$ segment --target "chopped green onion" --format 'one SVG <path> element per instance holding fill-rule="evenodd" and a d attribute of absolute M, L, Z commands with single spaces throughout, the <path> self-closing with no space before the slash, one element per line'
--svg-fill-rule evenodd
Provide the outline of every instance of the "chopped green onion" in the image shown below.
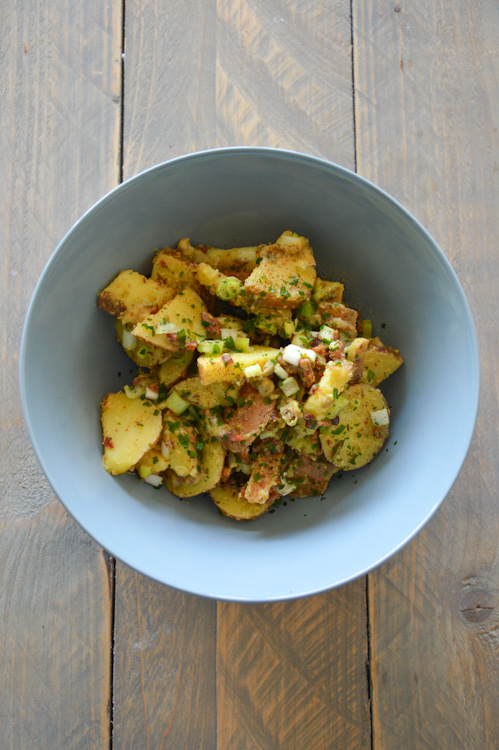
<path fill-rule="evenodd" d="M 138 470 L 139 474 L 140 477 L 144 480 L 148 478 L 151 474 L 153 469 L 149 466 L 145 465 L 141 465 Z"/>
<path fill-rule="evenodd" d="M 181 415 L 189 407 L 189 403 L 182 399 L 176 391 L 172 391 L 163 405 L 177 415 Z"/>
<path fill-rule="evenodd" d="M 291 396 L 299 390 L 299 385 L 295 378 L 291 377 L 288 377 L 279 384 L 281 388 L 286 396 Z"/>
<path fill-rule="evenodd" d="M 361 333 L 362 337 L 367 338 L 372 338 L 372 332 L 373 330 L 372 325 L 372 321 L 369 319 L 363 319 L 361 325 Z"/>
<path fill-rule="evenodd" d="M 236 277 L 229 276 L 221 280 L 218 285 L 216 291 L 216 296 L 225 301 L 234 299 L 240 291 L 242 285 L 240 280 Z"/>
<path fill-rule="evenodd" d="M 132 334 L 132 333 L 125 328 L 124 327 L 122 335 L 122 345 L 126 350 L 130 350 L 134 349 L 137 343 L 137 337 Z"/>
<path fill-rule="evenodd" d="M 135 386 L 131 386 L 125 385 L 124 390 L 128 398 L 133 399 L 137 398 L 141 395 L 141 391 L 135 388 Z"/>
<path fill-rule="evenodd" d="M 224 349 L 224 342 L 217 340 L 206 340 L 199 343 L 197 347 L 198 351 L 202 354 L 210 355 L 210 356 L 222 354 Z"/>
<path fill-rule="evenodd" d="M 301 317 L 306 319 L 312 316 L 315 312 L 317 308 L 316 304 L 309 300 L 302 305 L 298 310 L 298 315 Z"/>
<path fill-rule="evenodd" d="M 260 364 L 254 364 L 244 368 L 244 374 L 246 378 L 258 377 L 262 377 L 263 373 Z"/>
<path fill-rule="evenodd" d="M 295 325 L 294 321 L 290 320 L 286 320 L 283 325 L 283 329 L 284 333 L 287 338 L 291 338 L 295 331 Z"/>
<path fill-rule="evenodd" d="M 237 351 L 242 352 L 249 352 L 250 350 L 250 339 L 245 337 L 237 337 L 235 341 L 235 347 Z"/>

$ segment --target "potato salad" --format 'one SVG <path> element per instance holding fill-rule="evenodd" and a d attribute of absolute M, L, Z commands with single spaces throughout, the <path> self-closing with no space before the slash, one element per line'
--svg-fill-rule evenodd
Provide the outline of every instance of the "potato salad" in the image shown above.
<path fill-rule="evenodd" d="M 130 472 L 156 489 L 163 486 L 181 499 L 208 493 L 220 512 L 232 519 L 247 520 L 259 517 L 283 497 L 300 498 L 324 494 L 334 473 L 362 468 L 378 454 L 389 434 L 390 409 L 378 386 L 404 362 L 399 352 L 373 335 L 371 322 L 345 303 L 343 283 L 317 277 L 313 251 L 307 238 L 287 230 L 273 242 L 256 246 L 225 249 L 202 245 L 193 246 L 188 238 L 180 240 L 176 248 L 164 247 L 155 253 L 150 276 L 124 269 L 98 295 L 98 307 L 114 316 L 117 340 L 138 367 L 136 377 L 118 393 L 109 393 L 102 399 L 103 467 L 112 475 Z"/>

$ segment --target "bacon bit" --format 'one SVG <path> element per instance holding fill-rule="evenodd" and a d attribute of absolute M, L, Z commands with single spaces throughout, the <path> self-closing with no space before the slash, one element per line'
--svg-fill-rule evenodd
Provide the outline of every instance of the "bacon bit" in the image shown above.
<path fill-rule="evenodd" d="M 315 374 L 311 362 L 308 358 L 304 357 L 299 360 L 299 367 L 301 371 L 301 376 L 304 387 L 308 389 L 315 383 Z"/>
<path fill-rule="evenodd" d="M 337 416 L 332 419 L 331 424 L 335 426 L 339 424 L 339 416 Z"/>
<path fill-rule="evenodd" d="M 105 437 L 103 441 L 103 446 L 105 447 L 114 448 L 114 445 L 110 437 Z"/>
<path fill-rule="evenodd" d="M 212 315 L 208 312 L 202 312 L 201 316 L 203 321 L 206 325 L 204 326 L 207 332 L 212 338 L 220 335 L 221 330 L 221 326 L 218 320 Z"/>
<path fill-rule="evenodd" d="M 225 363 L 230 364 L 234 361 L 233 360 L 230 354 L 226 353 L 224 353 L 221 358 Z"/>
<path fill-rule="evenodd" d="M 196 341 L 191 340 L 187 340 L 185 344 L 185 349 L 188 350 L 193 350 L 197 349 L 197 345 Z"/>
<path fill-rule="evenodd" d="M 333 350 L 329 349 L 329 359 L 332 360 L 338 360 L 343 359 L 344 353 L 344 346 L 343 342 L 339 341 L 337 347 Z"/>
<path fill-rule="evenodd" d="M 305 425 L 306 429 L 310 429 L 311 430 L 316 429 L 317 425 L 317 421 L 316 419 L 312 414 L 308 413 L 304 413 L 303 416 L 305 423 Z"/>
<path fill-rule="evenodd" d="M 328 348 L 322 343 L 321 339 L 316 338 L 312 341 L 311 348 L 316 354 L 321 356 L 326 357 L 328 352 Z"/>
<path fill-rule="evenodd" d="M 162 268 L 166 268 L 167 266 L 166 262 L 164 260 L 160 260 L 159 263 Z"/>
<path fill-rule="evenodd" d="M 221 482 L 224 483 L 228 480 L 231 474 L 231 470 L 228 466 L 224 466 L 221 476 Z"/>

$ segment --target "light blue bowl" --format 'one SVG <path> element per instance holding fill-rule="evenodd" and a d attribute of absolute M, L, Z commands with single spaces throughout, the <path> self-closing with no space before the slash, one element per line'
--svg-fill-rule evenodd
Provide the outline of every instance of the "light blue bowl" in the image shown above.
<path fill-rule="evenodd" d="M 461 287 L 448 261 L 421 225 L 387 194 L 351 172 L 327 162 L 300 154 L 262 148 L 234 148 L 192 154 L 154 167 L 117 187 L 82 217 L 60 243 L 40 279 L 28 312 L 21 348 L 21 392 L 26 423 L 37 457 L 56 494 L 79 524 L 110 553 L 145 575 L 181 590 L 215 598 L 242 601 L 267 601 L 296 598 L 339 586 L 375 568 L 407 543 L 436 511 L 456 479 L 467 452 L 475 425 L 479 394 L 479 359 L 473 319 Z M 384 450 L 367 468 L 332 479 L 326 499 L 294 501 L 252 523 L 237 523 L 221 517 L 206 497 L 183 502 L 128 475 L 115 478 L 103 471 L 99 403 L 104 395 L 130 381 L 135 367 L 115 342 L 113 320 L 96 307 L 96 293 L 124 268 L 148 272 L 154 249 L 190 236 L 192 242 L 222 246 L 248 245 L 274 239 L 287 228 L 309 237 L 322 276 L 345 280 L 347 300 L 371 319 L 384 342 L 401 350 L 406 364 L 381 386 L 392 409 L 391 435 Z"/>

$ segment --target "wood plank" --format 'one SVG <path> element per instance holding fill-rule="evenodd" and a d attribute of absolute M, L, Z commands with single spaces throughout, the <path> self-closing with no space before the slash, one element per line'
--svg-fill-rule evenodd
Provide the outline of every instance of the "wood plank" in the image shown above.
<path fill-rule="evenodd" d="M 370 748 L 370 732 L 366 662 L 367 656 L 365 582 L 359 579 L 348 587 L 306 600 L 268 605 L 218 604 L 218 662 L 217 683 L 218 749 L 259 750 L 318 748 Z M 315 3 L 259 2 L 218 3 L 217 42 L 217 145 L 235 144 L 283 147 L 316 154 L 354 168 L 350 2 Z"/>
<path fill-rule="evenodd" d="M 369 710 L 366 685 L 367 641 L 366 636 L 364 579 L 335 591 L 299 601 L 264 605 L 219 604 L 218 649 L 218 690 L 219 748 L 236 748 L 243 750 L 345 748 L 370 748 Z"/>
<path fill-rule="evenodd" d="M 114 715 L 113 746 L 118 750 L 122 748 L 200 749 L 216 747 L 216 690 L 215 685 L 216 603 L 176 591 L 153 582 L 118 562 L 116 568 Z M 215 126 L 214 76 L 214 4 L 199 0 L 189 3 L 168 3 L 161 6 L 141 0 L 128 0 L 126 13 L 123 174 L 125 178 L 154 164 L 181 154 L 213 145 Z"/>
<path fill-rule="evenodd" d="M 359 748 L 370 745 L 366 667 L 367 652 L 365 587 L 364 580 L 312 600 L 260 607 L 218 603 L 207 602 L 159 587 L 118 564 L 117 579 L 114 746 L 133 747 L 302 748 L 304 739 L 316 747 Z M 241 144 L 273 145 L 316 153 L 352 167 L 354 158 L 349 1 L 334 2 L 322 9 L 310 1 L 298 4 L 253 2 L 172 4 L 159 10 L 152 4 L 135 0 L 127 4 L 126 33 L 124 174 L 128 176 L 163 159 L 198 149 Z M 282 635 L 265 649 L 273 668 L 261 656 L 252 663 L 247 654 L 247 638 L 263 648 L 265 635 L 275 629 Z M 256 689 L 261 669 L 268 673 L 267 692 L 260 694 Z M 179 658 L 191 652 L 195 669 Z M 217 649 L 218 682 L 215 695 L 215 644 Z M 288 699 L 299 709 L 296 718 L 287 703 Z M 305 706 L 313 705 L 313 715 L 305 716 Z M 172 677 L 160 681 L 161 673 Z"/>
<path fill-rule="evenodd" d="M 1 494 L 0 499 L 0 619 L 1 623 L 0 654 L 0 746 L 4 748 L 76 748 L 105 747 L 109 740 L 110 638 L 111 602 L 107 562 L 101 549 L 72 521 L 52 492 L 35 459 L 24 428 L 18 394 L 18 344 L 24 315 L 38 276 L 57 243 L 74 221 L 118 180 L 121 2 L 83 3 L 73 7 L 61 0 L 46 5 L 28 0 L 22 3 L 3 3 L 0 45 L 1 75 L 0 150 L 0 255 L 2 262 L 0 309 L 3 325 L 0 333 L 1 375 L 3 386 L 0 455 Z"/>
<path fill-rule="evenodd" d="M 480 750 L 499 747 L 499 589 L 497 451 L 497 267 L 496 260 L 498 172 L 497 127 L 497 59 L 499 24 L 497 3 L 485 0 L 438 4 L 428 0 L 416 3 L 366 2 L 354 0 L 354 43 L 358 171 L 394 195 L 428 227 L 457 270 L 474 313 L 482 351 L 483 387 L 477 431 L 462 473 L 442 508 L 413 543 L 369 578 L 372 643 L 373 717 L 374 747 L 388 750 L 399 747 Z"/>

